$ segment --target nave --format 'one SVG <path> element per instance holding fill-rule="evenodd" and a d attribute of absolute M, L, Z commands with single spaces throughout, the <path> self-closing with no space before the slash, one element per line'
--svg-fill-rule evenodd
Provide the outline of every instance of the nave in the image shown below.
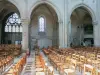
<path fill-rule="evenodd" d="M 5 57 L 1 59 L 0 64 L 0 73 L 1 73 L 0 75 L 100 75 L 100 48 L 92 47 L 87 47 L 71 48 L 62 48 L 58 49 L 57 47 L 47 47 L 49 48 L 44 48 L 41 50 L 38 48 L 37 48 L 33 51 L 30 52 L 30 56 L 28 53 L 23 53 L 13 56 L 15 55 L 11 56 L 11 55 L 6 56 L 8 54 L 4 54 L 6 55 L 1 57 Z M 20 49 L 20 47 L 18 46 L 15 47 L 15 49 Z M 10 50 L 11 48 L 13 46 L 10 46 Z M 4 47 L 7 48 L 7 47 L 8 46 Z"/>
<path fill-rule="evenodd" d="M 1 56 L 6 58 L 7 59 L 3 61 L 1 60 L 0 68 L 0 72 L 1 74 L 0 75 L 41 75 L 42 72 L 39 73 L 38 70 L 40 68 L 36 68 L 36 64 L 37 50 L 35 51 L 31 51 L 29 56 L 27 53 L 22 53 L 15 56 L 11 56 L 13 57 L 11 59 L 9 55 L 8 57 L 3 56 Z M 44 59 L 46 63 L 47 61 L 47 64 L 51 67 L 52 67 L 47 58 L 44 54 L 43 51 L 39 51 L 41 52 L 38 54 L 42 54 L 43 57 L 43 61 Z M 46 68 L 45 70 L 46 65 L 45 67 L 46 64 L 44 64 L 44 73 L 46 73 Z M 58 73 L 56 70 L 52 72 L 57 73 Z"/>
<path fill-rule="evenodd" d="M 100 0 L 0 0 L 0 75 L 100 75 L 100 23 L 100 8 L 99 10 L 100 4 Z"/>

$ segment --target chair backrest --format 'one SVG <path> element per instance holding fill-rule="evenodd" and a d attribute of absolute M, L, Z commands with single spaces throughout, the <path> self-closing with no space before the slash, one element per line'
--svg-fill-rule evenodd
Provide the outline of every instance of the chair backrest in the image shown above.
<path fill-rule="evenodd" d="M 89 72 L 90 74 L 91 75 L 96 75 L 96 71 L 94 67 L 88 64 L 84 64 L 84 75 L 86 75 L 86 72 Z"/>
<path fill-rule="evenodd" d="M 72 59 L 75 59 L 76 58 L 76 54 L 72 54 Z"/>
<path fill-rule="evenodd" d="M 77 54 L 75 57 L 75 58 L 78 62 L 80 59 L 80 55 Z"/>
<path fill-rule="evenodd" d="M 77 62 L 75 61 L 77 60 L 71 60 L 70 63 L 69 69 L 70 68 L 74 70 L 76 69 Z"/>
<path fill-rule="evenodd" d="M 90 54 L 90 59 L 93 60 L 97 59 L 96 58 L 96 55 L 93 53 Z"/>
<path fill-rule="evenodd" d="M 86 63 L 86 59 L 85 56 L 80 56 L 80 62 L 85 63 Z"/>
<path fill-rule="evenodd" d="M 48 71 L 48 75 L 54 75 L 54 70 L 53 66 L 48 66 L 48 70 L 46 71 Z"/>
<path fill-rule="evenodd" d="M 100 55 L 98 53 L 97 56 L 97 60 L 100 61 Z"/>

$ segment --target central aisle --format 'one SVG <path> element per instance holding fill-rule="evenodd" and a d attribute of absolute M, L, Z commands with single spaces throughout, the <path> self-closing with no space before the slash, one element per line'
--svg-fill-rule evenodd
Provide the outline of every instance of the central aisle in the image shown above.
<path fill-rule="evenodd" d="M 35 51 L 31 51 L 30 55 L 31 56 L 27 57 L 27 61 L 25 66 L 24 67 L 23 71 L 22 71 L 21 75 L 35 75 Z M 50 64 L 50 63 L 47 56 L 41 51 L 43 50 L 40 50 L 40 52 L 42 55 L 44 59 L 47 64 L 47 66 L 52 66 L 52 64 Z M 54 75 L 60 75 L 58 71 L 54 68 Z M 79 72 L 76 70 L 76 75 L 83 75 L 83 74 Z"/>
<path fill-rule="evenodd" d="M 47 64 L 47 66 L 52 66 L 52 65 L 49 61 L 47 56 L 44 54 L 42 50 L 40 52 L 43 56 L 44 59 Z M 59 75 L 59 73 L 54 67 L 54 75 Z"/>
<path fill-rule="evenodd" d="M 29 57 L 27 57 L 27 61 L 25 66 L 24 67 L 23 71 L 22 71 L 21 75 L 35 75 L 35 51 L 31 51 L 31 53 Z"/>
<path fill-rule="evenodd" d="M 35 51 L 31 51 L 31 53 L 29 57 L 27 57 L 27 61 L 25 66 L 24 67 L 23 71 L 22 71 L 21 75 L 35 75 Z M 39 52 L 43 55 L 43 57 L 48 66 L 52 66 L 48 60 L 48 58 L 46 57 L 42 51 Z M 54 69 L 54 73 L 55 75 L 59 75 L 59 73 L 60 72 L 56 71 L 56 69 Z"/>

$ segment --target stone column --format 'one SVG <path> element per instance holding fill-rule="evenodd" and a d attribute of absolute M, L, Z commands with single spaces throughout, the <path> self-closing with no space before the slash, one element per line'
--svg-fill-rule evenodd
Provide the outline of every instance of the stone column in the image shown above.
<path fill-rule="evenodd" d="M 63 22 L 64 26 L 63 25 L 64 29 L 63 28 L 64 32 L 63 30 L 64 36 L 64 48 L 70 47 L 69 46 L 69 40 L 68 42 L 69 36 L 69 27 L 68 14 L 68 0 L 64 0 L 64 14 L 63 12 L 64 18 L 63 16 L 64 24 Z"/>
<path fill-rule="evenodd" d="M 28 31 L 29 27 L 29 20 L 25 19 L 22 19 L 22 24 L 23 28 L 22 35 L 22 50 L 25 51 L 30 48 L 28 47 L 29 43 L 28 45 L 29 42 L 29 38 L 28 40 L 29 36 L 29 31 L 28 33 L 29 29 Z"/>
<path fill-rule="evenodd" d="M 63 26 L 63 22 L 61 21 L 59 21 L 59 48 L 63 48 L 64 46 L 64 37 Z"/>
<path fill-rule="evenodd" d="M 2 31 L 2 21 L 0 21 L 0 43 L 1 45 L 1 41 Z"/>
<path fill-rule="evenodd" d="M 98 10 L 100 7 L 100 0 L 96 0 L 96 4 L 97 2 L 96 7 L 96 15 L 95 13 L 96 19 L 93 20 L 96 22 L 93 22 L 94 30 L 94 46 L 99 47 L 100 47 L 100 10 Z"/>
<path fill-rule="evenodd" d="M 100 45 L 100 28 L 99 30 L 100 27 L 98 23 L 97 22 L 93 22 L 93 26 L 94 32 L 93 30 L 94 36 L 94 46 L 99 47 Z"/>
<path fill-rule="evenodd" d="M 67 24 L 67 28 L 66 26 L 67 30 L 67 48 L 68 46 L 69 48 L 72 41 L 71 27 L 71 21 L 69 20 Z"/>

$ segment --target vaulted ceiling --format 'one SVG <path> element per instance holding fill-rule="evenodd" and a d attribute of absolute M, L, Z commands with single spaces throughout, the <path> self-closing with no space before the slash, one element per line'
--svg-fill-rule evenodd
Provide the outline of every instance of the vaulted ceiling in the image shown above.
<path fill-rule="evenodd" d="M 71 20 L 76 21 L 81 23 L 79 24 L 83 23 L 81 24 L 87 23 L 91 23 L 92 22 L 92 18 L 90 14 L 85 8 L 81 7 L 80 7 L 76 9 L 72 12 L 71 19 Z"/>
<path fill-rule="evenodd" d="M 42 13 L 48 14 L 49 15 L 57 20 L 57 14 L 54 9 L 50 6 L 44 3 L 45 4 L 41 4 L 36 7 L 33 11 L 31 15 L 31 18 L 35 15 L 39 13 L 41 14 Z"/>

